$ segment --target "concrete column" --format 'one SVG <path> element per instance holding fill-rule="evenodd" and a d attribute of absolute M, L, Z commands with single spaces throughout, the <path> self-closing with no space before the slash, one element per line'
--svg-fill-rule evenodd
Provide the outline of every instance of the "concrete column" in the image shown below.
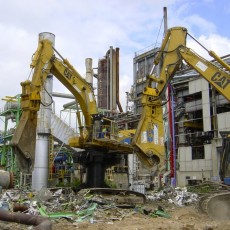
<path fill-rule="evenodd" d="M 136 179 L 137 175 L 137 162 L 138 160 L 136 154 L 129 154 L 128 157 L 128 168 L 129 166 L 128 174 L 128 178 L 129 184 L 132 185 L 128 188 L 131 190 L 133 189 L 134 179 Z"/>
<path fill-rule="evenodd" d="M 209 83 L 205 80 L 203 78 L 202 83 L 202 103 L 203 119 L 203 130 L 206 131 L 210 131 L 211 129 L 211 124 L 210 109 L 210 105 L 209 88 Z"/>

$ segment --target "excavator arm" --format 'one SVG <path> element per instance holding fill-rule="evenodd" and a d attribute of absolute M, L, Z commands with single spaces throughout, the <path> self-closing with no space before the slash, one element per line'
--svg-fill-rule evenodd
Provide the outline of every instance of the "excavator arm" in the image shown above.
<path fill-rule="evenodd" d="M 186 62 L 189 65 L 194 69 L 204 78 L 222 95 L 229 101 L 230 101 L 230 87 L 229 82 L 230 84 L 230 76 L 228 71 L 230 71 L 230 67 L 225 63 L 227 68 L 219 67 L 215 64 L 201 57 L 192 50 L 186 47 L 181 46 L 180 48 L 179 46 L 179 52 L 181 56 Z"/>
<path fill-rule="evenodd" d="M 165 156 L 163 118 L 162 106 L 165 99 L 165 92 L 174 75 L 181 67 L 184 61 L 199 73 L 204 78 L 222 95 L 230 102 L 230 74 L 229 76 L 230 66 L 226 63 L 212 51 L 207 52 L 221 65 L 219 66 L 203 58 L 197 54 L 191 49 L 185 46 L 188 33 L 186 28 L 180 27 L 173 27 L 167 31 L 167 32 L 157 55 L 154 60 L 154 65 L 160 65 L 160 73 L 147 76 L 147 83 L 142 96 L 142 106 L 143 108 L 140 121 L 139 123 L 132 143 L 136 150 L 137 154 L 147 166 L 151 167 L 157 164 L 163 164 Z"/>
<path fill-rule="evenodd" d="M 154 65 L 160 65 L 160 72 L 159 76 L 151 75 L 148 78 L 147 85 L 142 98 L 143 111 L 134 140 L 134 145 L 136 145 L 139 152 L 138 154 L 151 166 L 154 164 L 161 164 L 164 159 L 164 149 L 159 140 L 164 136 L 159 131 L 155 134 L 153 131 L 153 138 L 156 142 L 149 142 L 141 138 L 147 130 L 148 124 L 152 124 L 156 127 L 160 127 L 161 132 L 163 129 L 162 102 L 163 102 L 165 90 L 172 79 L 176 71 L 183 65 L 183 61 L 185 62 L 200 74 L 200 76 L 207 80 L 215 89 L 229 101 L 230 101 L 230 66 L 226 63 L 212 51 L 206 50 L 213 59 L 214 57 L 215 63 L 207 60 L 199 55 L 191 49 L 186 46 L 186 41 L 187 35 L 192 36 L 188 34 L 186 29 L 182 27 L 175 27 L 168 30 L 166 34 L 159 52 L 154 61 Z M 209 215 L 211 218 L 220 219 L 229 219 L 230 201 L 230 195 L 229 190 L 212 194 L 211 193 L 201 198 L 198 205 L 202 211 Z M 229 176 L 229 132 L 219 132 L 223 137 L 223 150 L 220 165 L 220 178 L 225 181 Z M 155 82 L 154 87 L 151 87 L 151 82 Z"/>
<path fill-rule="evenodd" d="M 146 86 L 144 89 L 142 97 L 142 114 L 135 133 L 132 144 L 134 147 L 137 154 L 142 161 L 146 166 L 150 168 L 155 165 L 162 164 L 164 163 L 165 155 L 164 135 L 163 116 L 163 108 L 162 108 L 165 98 L 165 92 L 170 81 L 172 77 L 181 64 L 181 58 L 182 57 L 178 56 L 177 49 L 180 45 L 185 45 L 186 37 L 186 30 L 179 28 L 175 28 L 175 30 L 168 30 L 164 40 L 157 56 L 155 57 L 154 62 L 155 66 L 161 64 L 160 68 L 161 70 L 158 77 L 156 74 L 148 75 L 147 78 Z"/>
<path fill-rule="evenodd" d="M 33 76 L 31 81 L 28 80 L 21 83 L 22 88 L 21 101 L 22 115 L 19 123 L 16 129 L 12 140 L 12 144 L 15 148 L 17 157 L 21 168 L 29 170 L 33 167 L 35 156 L 36 128 L 37 126 L 37 113 L 40 108 L 40 104 L 42 103 L 40 93 L 46 79 L 48 75 L 52 74 L 75 96 L 76 100 L 80 105 L 85 121 L 85 125 L 84 127 L 80 125 L 80 136 L 74 139 L 71 146 L 78 147 L 82 147 L 84 143 L 88 140 L 92 123 L 92 115 L 97 113 L 96 101 L 94 95 L 92 86 L 84 80 L 69 62 L 61 57 L 61 60 L 55 56 L 55 51 L 50 40 L 46 39 L 41 41 L 40 41 L 37 49 L 33 57 L 31 68 L 34 69 Z M 82 122 L 78 113 L 79 123 Z"/>

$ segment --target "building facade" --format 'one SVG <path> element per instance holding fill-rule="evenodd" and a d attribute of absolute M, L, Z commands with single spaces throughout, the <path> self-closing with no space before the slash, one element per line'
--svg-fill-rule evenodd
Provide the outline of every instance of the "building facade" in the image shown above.
<path fill-rule="evenodd" d="M 221 131 L 230 131 L 230 125 L 229 121 L 230 117 L 230 102 L 221 95 L 203 78 L 194 71 L 190 69 L 186 69 L 177 73 L 172 82 L 174 92 L 174 98 L 173 105 L 175 118 L 174 123 L 175 131 L 177 163 L 177 186 L 184 186 L 196 184 L 201 181 L 208 180 L 219 181 L 219 168 L 222 151 L 222 138 L 220 134 Z M 230 61 L 230 55 L 225 60 L 228 64 Z"/>

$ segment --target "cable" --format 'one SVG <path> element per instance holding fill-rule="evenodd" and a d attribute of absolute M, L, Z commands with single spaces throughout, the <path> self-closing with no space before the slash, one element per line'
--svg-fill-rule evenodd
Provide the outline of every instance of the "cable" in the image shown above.
<path fill-rule="evenodd" d="M 186 33 L 194 40 L 203 48 L 209 53 L 209 50 L 204 46 L 195 38 L 191 35 L 192 34 Z"/>
<path fill-rule="evenodd" d="M 32 67 L 31 70 L 27 79 L 28 81 L 30 79 L 33 69 Z"/>
<path fill-rule="evenodd" d="M 45 91 L 49 96 L 51 100 L 52 101 L 48 104 L 46 104 L 41 101 L 40 103 L 45 107 L 50 107 L 48 106 L 52 105 L 53 101 L 53 99 L 51 95 L 46 89 L 43 84 L 42 86 Z"/>
<path fill-rule="evenodd" d="M 162 17 L 161 24 L 160 23 L 160 28 L 159 28 L 156 40 L 154 47 L 155 49 L 156 47 L 156 46 L 158 39 L 159 35 L 162 25 L 164 17 Z"/>

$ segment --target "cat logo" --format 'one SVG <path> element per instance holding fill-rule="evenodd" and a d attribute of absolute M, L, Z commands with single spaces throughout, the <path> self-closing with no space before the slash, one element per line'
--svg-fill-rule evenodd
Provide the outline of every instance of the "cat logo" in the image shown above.
<path fill-rule="evenodd" d="M 67 68 L 66 67 L 64 71 L 64 75 L 67 79 L 71 80 L 72 76 L 72 75 L 71 71 Z"/>
<path fill-rule="evenodd" d="M 224 89 L 227 87 L 230 82 L 230 79 L 229 79 L 224 76 L 222 76 L 220 72 L 216 72 L 211 78 L 212 81 L 221 88 Z"/>

